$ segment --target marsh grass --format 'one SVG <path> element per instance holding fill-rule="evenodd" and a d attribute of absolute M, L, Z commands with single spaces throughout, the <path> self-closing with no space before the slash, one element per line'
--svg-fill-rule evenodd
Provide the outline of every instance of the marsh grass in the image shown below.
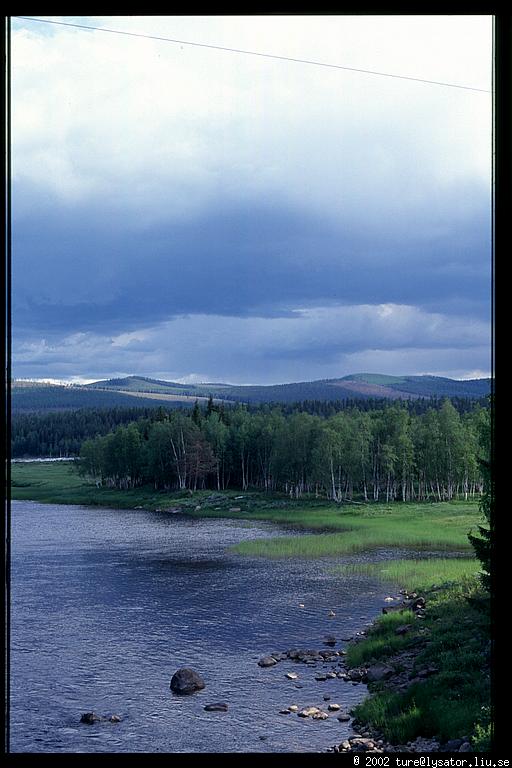
<path fill-rule="evenodd" d="M 385 656 L 389 656 L 406 647 L 410 644 L 411 635 L 396 635 L 395 631 L 398 626 L 410 623 L 414 618 L 410 609 L 383 615 L 370 627 L 364 640 L 348 646 L 346 659 L 349 667 L 358 667 L 366 663 L 379 660 Z"/>
<path fill-rule="evenodd" d="M 334 573 L 341 575 L 358 575 L 373 576 L 403 588 L 413 584 L 417 590 L 423 590 L 476 575 L 480 569 L 480 563 L 468 553 L 468 557 L 434 557 L 422 559 L 408 559 L 394 560 L 390 562 L 355 564 L 342 565 L 332 569 Z"/>
<path fill-rule="evenodd" d="M 396 510 L 386 511 L 382 514 L 346 513 L 330 520 L 333 531 L 328 533 L 308 534 L 298 537 L 284 537 L 239 543 L 232 549 L 239 554 L 270 557 L 321 557 L 355 553 L 380 548 L 408 548 L 417 550 L 472 551 L 467 535 L 468 531 L 478 523 L 478 510 L 476 506 L 468 505 L 453 508 L 451 503 L 429 505 L 418 512 L 418 505 L 399 505 Z M 306 528 L 311 517 L 311 513 L 295 517 Z M 328 524 L 329 519 L 327 515 L 323 526 Z"/>

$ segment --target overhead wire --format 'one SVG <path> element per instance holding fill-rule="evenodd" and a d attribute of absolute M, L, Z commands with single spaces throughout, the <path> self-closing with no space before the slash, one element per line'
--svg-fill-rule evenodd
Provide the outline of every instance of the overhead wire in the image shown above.
<path fill-rule="evenodd" d="M 210 44 L 182 40 L 144 33 L 138 33 L 101 27 L 23 16 L 13 16 L 12 18 L 40 23 L 44 23 L 92 31 L 96 31 L 113 34 L 138 38 L 142 38 L 182 45 L 216 50 L 226 52 L 260 57 L 282 61 L 291 62 L 353 72 L 404 80 L 485 93 L 490 93 L 490 90 L 471 86 L 410 76 L 359 68 L 308 59 L 299 58 Z"/>

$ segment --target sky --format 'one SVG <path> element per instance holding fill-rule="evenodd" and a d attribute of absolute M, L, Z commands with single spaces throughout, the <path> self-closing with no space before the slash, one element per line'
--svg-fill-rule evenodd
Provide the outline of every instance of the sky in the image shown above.
<path fill-rule="evenodd" d="M 12 18 L 11 83 L 12 117 L 12 375 L 21 378 L 82 382 L 115 376 L 140 375 L 176 381 L 264 384 L 334 378 L 364 371 L 397 375 L 430 374 L 461 379 L 490 376 L 492 102 L 491 93 L 193 46 L 185 42 L 227 47 L 490 90 L 492 63 L 492 16 L 241 15 L 237 16 L 62 16 L 43 19 L 180 40 L 176 43 Z"/>

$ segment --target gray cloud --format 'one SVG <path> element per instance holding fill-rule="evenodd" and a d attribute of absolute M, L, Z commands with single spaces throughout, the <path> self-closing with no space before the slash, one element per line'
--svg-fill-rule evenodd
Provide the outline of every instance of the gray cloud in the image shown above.
<path fill-rule="evenodd" d="M 113 225 L 97 210 L 81 209 L 68 212 L 40 207 L 39 215 L 16 221 L 13 252 L 14 319 L 20 331 L 33 325 L 48 333 L 99 330 L 106 324 L 118 333 L 187 313 L 234 315 L 286 316 L 297 306 L 342 303 L 408 303 L 448 312 L 457 311 L 461 301 L 471 302 L 482 316 L 488 312 L 489 294 L 488 229 L 484 216 L 475 216 L 479 201 L 467 199 L 467 220 L 452 222 L 441 235 L 414 227 L 404 236 L 404 222 L 389 222 L 385 230 L 370 220 L 364 230 L 347 220 L 336 225 L 276 200 L 273 205 L 255 201 L 247 207 L 225 205 L 194 220 L 127 232 Z"/>
<path fill-rule="evenodd" d="M 193 315 L 165 322 L 143 330 L 111 336 L 94 333 L 79 333 L 53 339 L 20 343 L 15 356 L 16 365 L 27 377 L 49 365 L 59 375 L 103 376 L 113 374 L 139 373 L 181 379 L 193 373 L 204 380 L 224 379 L 242 383 L 334 377 L 355 371 L 350 365 L 365 362 L 364 370 L 372 369 L 372 355 L 389 373 L 391 361 L 400 362 L 402 373 L 412 373 L 411 367 L 419 360 L 423 370 L 428 357 L 430 368 L 444 374 L 459 367 L 458 362 L 469 356 L 477 358 L 474 368 L 483 367 L 488 343 L 487 323 L 421 312 L 416 307 L 387 304 L 304 309 L 287 318 L 231 317 L 212 315 Z"/>
<path fill-rule="evenodd" d="M 93 367 L 99 376 L 117 372 L 254 381 L 335 376 L 363 367 L 398 373 L 432 370 L 483 370 L 488 333 L 490 292 L 490 102 L 486 95 L 409 83 L 247 58 L 232 59 L 143 41 L 134 56 L 133 40 L 61 29 L 52 33 L 18 22 L 13 38 L 13 301 L 14 363 L 20 374 L 72 376 Z M 229 45 L 230 30 L 249 48 L 259 49 L 262 39 L 292 56 L 308 50 L 310 58 L 338 60 L 342 49 L 354 66 L 431 75 L 433 79 L 472 79 L 485 87 L 485 62 L 490 65 L 489 24 L 469 17 L 464 20 L 465 35 L 453 50 L 449 19 L 440 27 L 429 18 L 366 19 L 252 19 L 252 27 L 240 20 L 161 17 L 161 32 L 212 34 Z M 118 23 L 129 30 L 134 21 L 124 17 Z M 386 315 L 381 306 L 396 307 Z"/>

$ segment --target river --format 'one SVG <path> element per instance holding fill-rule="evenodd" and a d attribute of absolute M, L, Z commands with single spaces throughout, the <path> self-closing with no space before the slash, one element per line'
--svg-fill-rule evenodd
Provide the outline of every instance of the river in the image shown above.
<path fill-rule="evenodd" d="M 285 660 L 266 670 L 256 664 L 261 656 L 295 647 L 321 649 L 324 636 L 349 637 L 369 623 L 382 608 L 386 588 L 371 578 L 356 576 L 336 577 L 329 571 L 337 560 L 272 560 L 242 557 L 227 551 L 228 546 L 243 540 L 291 533 L 270 523 L 216 519 L 196 519 L 141 510 L 132 511 L 15 501 L 11 511 L 10 744 L 11 752 L 319 752 L 351 735 L 350 724 L 339 722 L 334 714 L 324 721 L 278 713 L 290 704 L 324 706 L 324 693 L 346 710 L 366 696 L 366 687 L 337 679 L 318 682 L 313 678 L 320 670 Z M 186 698 L 174 695 L 168 687 L 173 673 L 181 666 L 191 666 L 205 678 L 206 689 Z M 102 715 L 119 714 L 122 723 L 80 724 L 81 713 L 92 711 Z M 228 712 L 205 712 L 204 705 L 219 701 L 228 703 Z M 284 673 L 296 671 L 300 679 L 291 682 Z"/>

